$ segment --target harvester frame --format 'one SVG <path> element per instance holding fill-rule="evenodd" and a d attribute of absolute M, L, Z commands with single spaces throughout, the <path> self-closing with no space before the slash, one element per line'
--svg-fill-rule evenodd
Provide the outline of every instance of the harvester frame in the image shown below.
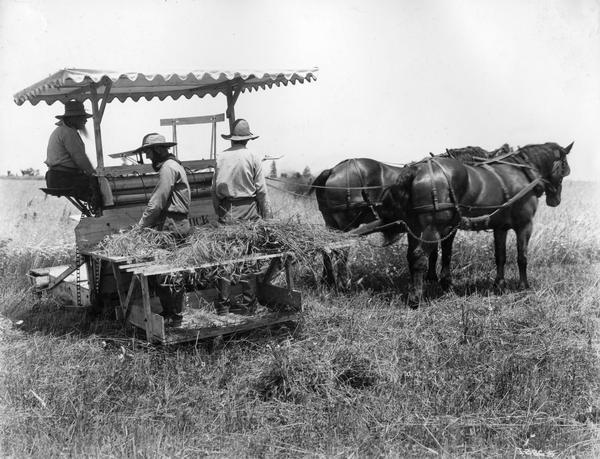
<path fill-rule="evenodd" d="M 227 103 L 226 114 L 231 129 L 235 120 L 235 105 L 240 93 L 316 80 L 317 68 L 307 70 L 249 71 L 197 71 L 165 73 L 114 72 L 97 70 L 63 69 L 15 94 L 13 99 L 18 106 L 28 101 L 33 105 L 43 101 L 49 105 L 74 99 L 91 102 L 97 165 L 96 171 L 102 196 L 102 207 L 94 216 L 83 203 L 71 201 L 83 214 L 76 230 L 76 262 L 42 288 L 49 291 L 68 279 L 67 274 L 76 274 L 76 303 L 80 302 L 81 279 L 79 267 L 85 265 L 92 308 L 114 310 L 116 317 L 145 331 L 147 341 L 168 344 L 189 341 L 295 320 L 302 309 L 301 294 L 293 288 L 292 255 L 288 253 L 260 254 L 217 264 L 248 266 L 241 280 L 255 292 L 260 305 L 255 313 L 243 315 L 234 314 L 218 315 L 205 306 L 219 297 L 224 301 L 239 294 L 239 286 L 220 290 L 217 283 L 187 291 L 183 327 L 166 328 L 162 316 L 152 311 L 157 298 L 153 296 L 148 282 L 151 277 L 189 273 L 198 273 L 215 267 L 210 264 L 184 268 L 160 264 L 151 258 L 111 257 L 97 250 L 96 246 L 106 235 L 115 233 L 138 222 L 157 177 L 149 164 L 133 164 L 105 167 L 102 140 L 101 123 L 107 104 L 114 100 L 171 99 L 224 95 Z M 210 186 L 216 161 L 211 154 L 209 158 L 183 162 L 192 190 L 190 217 L 192 225 L 213 224 L 216 219 L 210 194 Z M 63 190 L 44 189 L 49 194 L 68 197 Z M 285 286 L 275 285 L 275 279 L 280 279 L 285 272 Z M 213 127 L 210 152 L 214 151 L 215 131 Z M 201 305 L 204 311 L 201 322 L 197 320 Z M 116 157 L 129 154 L 125 152 L 108 156 Z M 36 277 L 44 271 L 37 269 Z"/>

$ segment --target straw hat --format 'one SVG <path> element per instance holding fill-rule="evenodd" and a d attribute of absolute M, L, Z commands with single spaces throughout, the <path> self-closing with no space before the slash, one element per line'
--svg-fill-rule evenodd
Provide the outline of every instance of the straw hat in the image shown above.
<path fill-rule="evenodd" d="M 138 152 L 142 151 L 146 148 L 153 146 L 158 146 L 171 147 L 177 144 L 176 142 L 166 142 L 165 137 L 157 133 L 148 133 L 143 138 L 141 147 L 138 148 L 132 151 L 134 152 Z"/>
<path fill-rule="evenodd" d="M 56 118 L 61 119 L 68 117 L 84 116 L 88 118 L 94 116 L 86 112 L 84 107 L 83 102 L 75 100 L 70 100 L 65 103 L 65 113 L 62 115 L 57 115 Z"/>
<path fill-rule="evenodd" d="M 222 137 L 227 140 L 231 140 L 235 141 L 242 140 L 254 140 L 260 136 L 253 135 L 250 131 L 248 122 L 244 119 L 237 119 L 233 125 L 233 131 L 230 135 L 222 134 Z"/>

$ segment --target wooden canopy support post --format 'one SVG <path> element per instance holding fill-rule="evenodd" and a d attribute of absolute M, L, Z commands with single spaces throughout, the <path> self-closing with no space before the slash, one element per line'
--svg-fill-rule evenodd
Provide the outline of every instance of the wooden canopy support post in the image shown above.
<path fill-rule="evenodd" d="M 210 152 L 209 159 L 215 160 L 216 158 L 216 122 L 212 122 L 211 137 Z"/>
<path fill-rule="evenodd" d="M 101 123 L 112 83 L 110 80 L 106 81 L 102 79 L 101 83 L 104 87 L 104 92 L 101 97 L 101 105 L 98 104 L 100 98 L 97 91 L 98 84 L 91 84 L 90 87 L 94 128 L 94 133 L 96 149 L 97 165 L 97 169 L 99 173 L 102 173 L 104 166 L 101 132 Z"/>
<path fill-rule="evenodd" d="M 172 142 L 176 143 L 175 144 L 173 147 L 175 157 L 178 157 L 177 135 L 177 130 L 176 128 L 177 124 L 174 119 L 174 121 L 172 124 Z"/>
<path fill-rule="evenodd" d="M 227 91 L 226 95 L 227 99 L 227 109 L 226 113 L 229 121 L 230 133 L 233 131 L 233 125 L 236 119 L 235 114 L 235 104 L 241 92 L 241 86 L 230 84 Z"/>

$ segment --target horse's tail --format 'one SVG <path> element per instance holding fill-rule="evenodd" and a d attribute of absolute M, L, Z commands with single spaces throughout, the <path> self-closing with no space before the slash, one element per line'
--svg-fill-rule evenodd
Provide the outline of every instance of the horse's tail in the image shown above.
<path fill-rule="evenodd" d="M 309 189 L 308 190 L 307 195 L 311 195 L 313 191 L 318 188 L 325 187 L 326 183 L 332 172 L 332 169 L 325 169 L 317 176 L 311 184 Z"/>

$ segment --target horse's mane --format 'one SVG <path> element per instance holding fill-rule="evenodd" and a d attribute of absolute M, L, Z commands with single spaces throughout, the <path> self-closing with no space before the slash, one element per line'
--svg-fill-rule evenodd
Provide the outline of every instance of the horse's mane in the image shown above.
<path fill-rule="evenodd" d="M 492 151 L 488 151 L 478 146 L 469 146 L 460 148 L 446 149 L 446 152 L 436 156 L 440 157 L 449 157 L 465 163 L 471 163 L 475 162 L 479 159 L 490 159 L 512 151 L 511 147 L 507 144 L 503 144 L 500 148 Z"/>
<path fill-rule="evenodd" d="M 550 165 L 554 160 L 556 150 L 562 148 L 557 144 L 552 142 L 548 142 L 543 144 L 532 144 L 523 146 L 518 148 L 517 153 L 521 154 L 521 156 L 525 158 L 530 162 L 539 166 L 545 164 Z"/>
<path fill-rule="evenodd" d="M 531 144 L 523 146 L 518 148 L 518 151 L 529 157 L 538 157 L 550 155 L 554 155 L 554 151 L 559 148 L 558 144 L 552 142 L 548 142 L 543 144 Z"/>

